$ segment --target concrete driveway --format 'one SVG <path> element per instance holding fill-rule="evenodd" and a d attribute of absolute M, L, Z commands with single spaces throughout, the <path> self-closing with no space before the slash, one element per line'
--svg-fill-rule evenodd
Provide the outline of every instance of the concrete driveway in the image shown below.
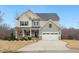
<path fill-rule="evenodd" d="M 69 51 L 70 49 L 65 46 L 66 44 L 64 41 L 60 40 L 39 40 L 41 41 L 28 45 L 27 45 L 24 47 L 18 50 L 19 51 L 25 51 L 23 52 L 27 51 L 26 52 L 32 51 L 31 52 L 35 51 L 35 52 L 39 51 L 37 52 L 42 51 L 47 51 L 45 52 L 50 51 Z"/>

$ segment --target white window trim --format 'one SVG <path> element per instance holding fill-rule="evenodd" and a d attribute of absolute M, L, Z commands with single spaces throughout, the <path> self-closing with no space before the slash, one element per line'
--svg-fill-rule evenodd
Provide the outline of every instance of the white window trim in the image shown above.
<path fill-rule="evenodd" d="M 33 21 L 33 25 L 36 26 L 40 25 L 39 24 L 39 22 L 37 21 Z"/>
<path fill-rule="evenodd" d="M 20 21 L 20 26 L 28 26 L 29 24 L 29 22 L 27 21 Z M 21 24 L 22 22 L 23 24 L 24 25 Z"/>

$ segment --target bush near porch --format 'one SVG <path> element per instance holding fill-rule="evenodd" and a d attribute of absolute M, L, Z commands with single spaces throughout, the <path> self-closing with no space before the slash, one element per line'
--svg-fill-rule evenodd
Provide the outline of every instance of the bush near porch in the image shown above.
<path fill-rule="evenodd" d="M 7 37 L 3 40 L 14 41 L 25 41 L 32 40 L 32 37 L 26 37 L 14 38 Z"/>
<path fill-rule="evenodd" d="M 30 40 L 33 38 L 28 36 L 23 37 L 15 38 L 15 36 L 13 32 L 12 32 L 10 36 L 9 37 L 5 37 L 4 40 L 13 41 L 17 40 L 18 42 L 19 40 L 23 41 L 26 40 L 24 41 Z"/>
<path fill-rule="evenodd" d="M 31 40 L 32 39 L 32 37 L 27 37 L 27 36 L 19 38 L 18 40 L 21 40 L 22 41 L 25 40 L 26 42 L 27 40 Z M 17 40 L 17 39 L 16 40 Z"/>

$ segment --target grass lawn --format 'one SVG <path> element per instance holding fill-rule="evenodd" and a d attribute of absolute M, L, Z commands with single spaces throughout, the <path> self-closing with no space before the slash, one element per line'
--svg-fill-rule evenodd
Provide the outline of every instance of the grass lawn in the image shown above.
<path fill-rule="evenodd" d="M 31 44 L 35 42 L 37 42 L 32 40 L 26 41 L 6 41 L 0 40 L 0 52 L 13 52 L 20 48 L 24 47 L 26 45 Z"/>
<path fill-rule="evenodd" d="M 79 40 L 63 40 L 68 44 L 66 46 L 71 49 L 78 50 L 79 50 Z"/>

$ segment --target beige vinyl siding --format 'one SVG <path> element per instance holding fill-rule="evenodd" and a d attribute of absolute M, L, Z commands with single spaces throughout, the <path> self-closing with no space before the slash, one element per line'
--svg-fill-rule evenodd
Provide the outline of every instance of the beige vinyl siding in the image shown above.
<path fill-rule="evenodd" d="M 43 26 L 40 30 L 40 34 L 41 36 L 42 32 L 59 32 L 60 30 L 60 28 L 58 26 L 51 22 L 48 22 L 47 24 Z M 51 23 L 52 24 L 52 28 L 49 28 L 49 24 Z"/>

